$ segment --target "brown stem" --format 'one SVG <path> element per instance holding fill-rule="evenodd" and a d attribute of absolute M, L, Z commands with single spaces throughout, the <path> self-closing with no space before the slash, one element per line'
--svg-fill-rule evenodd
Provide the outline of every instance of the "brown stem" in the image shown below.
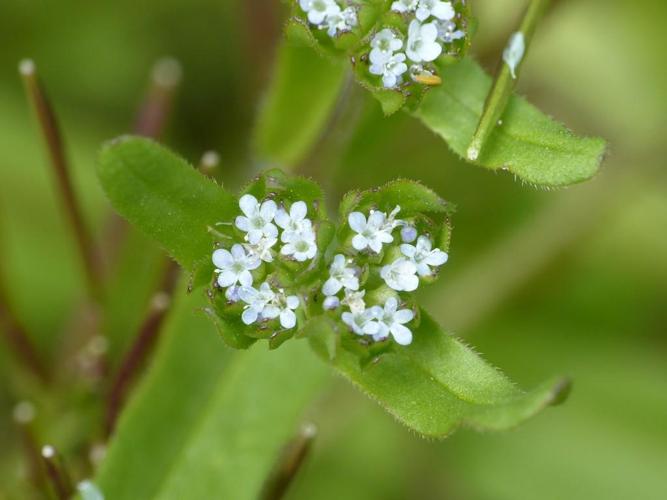
<path fill-rule="evenodd" d="M 5 333 L 7 340 L 17 357 L 42 383 L 48 383 L 48 374 L 45 366 L 42 361 L 27 332 L 7 302 L 3 292 L 0 289 L 0 330 Z"/>
<path fill-rule="evenodd" d="M 141 326 L 138 334 L 131 348 L 125 355 L 113 380 L 107 404 L 107 411 L 105 421 L 105 432 L 108 438 L 113 431 L 119 415 L 125 402 L 130 388 L 153 348 L 156 342 L 162 324 L 168 310 L 171 299 L 170 290 L 165 290 L 154 295 L 148 313 Z M 165 278 L 169 277 L 171 273 L 167 271 Z"/>
<path fill-rule="evenodd" d="M 134 132 L 138 135 L 155 139 L 161 137 L 172 111 L 174 97 L 181 80 L 182 70 L 179 62 L 171 58 L 164 58 L 157 61 L 154 66 L 151 75 L 150 86 L 144 101 L 138 113 L 134 128 Z"/>
<path fill-rule="evenodd" d="M 24 449 L 28 464 L 30 480 L 38 490 L 43 490 L 45 486 L 45 482 L 44 471 L 42 465 L 42 459 L 40 453 L 34 434 L 32 426 L 35 414 L 35 410 L 32 404 L 26 401 L 22 401 L 15 405 L 13 412 L 13 419 L 18 429 L 21 441 Z"/>
<path fill-rule="evenodd" d="M 46 144 L 61 200 L 64 206 L 66 215 L 72 227 L 91 295 L 98 299 L 101 292 L 98 256 L 91 235 L 86 227 L 80 206 L 74 191 L 62 137 L 55 114 L 48 98 L 37 76 L 36 66 L 32 60 L 25 60 L 20 63 L 19 71 L 23 80 L 27 96 L 33 108 Z"/>
<path fill-rule="evenodd" d="M 61 456 L 53 446 L 49 445 L 45 445 L 41 451 L 42 462 L 43 462 L 49 482 L 56 496 L 60 500 L 68 500 L 74 494 L 74 490 L 71 479 Z"/>
<path fill-rule="evenodd" d="M 299 433 L 285 448 L 278 460 L 271 475 L 266 482 L 260 498 L 263 500 L 279 500 L 283 498 L 301 468 L 311 449 L 314 440 L 317 434 L 317 429 L 315 425 L 311 423 L 307 423 L 301 429 Z"/>

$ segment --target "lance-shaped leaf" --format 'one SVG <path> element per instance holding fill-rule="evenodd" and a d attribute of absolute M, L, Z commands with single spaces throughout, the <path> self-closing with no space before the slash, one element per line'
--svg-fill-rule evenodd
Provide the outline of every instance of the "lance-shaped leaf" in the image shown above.
<path fill-rule="evenodd" d="M 498 125 L 493 131 L 475 163 L 486 168 L 507 170 L 528 183 L 546 186 L 563 186 L 587 180 L 596 174 L 607 146 L 603 139 L 578 137 L 561 125 L 545 115 L 522 98 L 512 96 Z M 458 155 L 464 158 L 480 118 L 492 80 L 473 59 L 466 58 L 460 63 L 440 68 L 443 84 L 429 91 L 414 114 L 429 128 L 441 136 Z"/>
<path fill-rule="evenodd" d="M 283 43 L 279 50 L 272 81 L 261 107 L 254 135 L 256 153 L 260 162 L 289 169 L 299 163 L 319 139 L 339 96 L 346 75 L 348 71 L 345 62 L 322 57 L 308 47 L 301 46 L 290 43 Z"/>
<path fill-rule="evenodd" d="M 105 191 L 115 209 L 124 217 L 154 239 L 186 269 L 192 271 L 203 262 L 208 263 L 214 245 L 207 229 L 221 221 L 232 221 L 238 210 L 237 200 L 210 179 L 203 175 L 181 158 L 158 144 L 147 139 L 132 137 L 123 137 L 109 143 L 103 148 L 98 165 L 98 174 Z"/>
<path fill-rule="evenodd" d="M 149 372 L 122 416 L 96 481 L 106 498 L 116 500 L 206 498 L 226 498 L 238 500 L 253 500 L 257 497 L 283 446 L 298 429 L 305 408 L 327 379 L 327 369 L 312 354 L 304 342 L 290 342 L 277 352 L 269 352 L 266 345 L 256 345 L 248 351 L 232 351 L 214 334 L 212 324 L 194 308 L 203 307 L 202 296 L 193 294 L 182 298 L 173 312 Z"/>
<path fill-rule="evenodd" d="M 547 406 L 562 402 L 569 392 L 569 382 L 565 379 L 552 380 L 529 392 L 522 391 L 504 375 L 459 341 L 445 332 L 422 310 L 420 325 L 413 330 L 413 343 L 406 347 L 397 346 L 373 360 L 364 360 L 360 350 L 350 348 L 350 341 L 342 341 L 328 320 L 320 318 L 307 325 L 307 333 L 315 350 L 356 386 L 381 405 L 399 421 L 424 436 L 443 438 L 459 427 L 466 427 L 478 430 L 504 430 L 517 425 L 536 414 Z"/>

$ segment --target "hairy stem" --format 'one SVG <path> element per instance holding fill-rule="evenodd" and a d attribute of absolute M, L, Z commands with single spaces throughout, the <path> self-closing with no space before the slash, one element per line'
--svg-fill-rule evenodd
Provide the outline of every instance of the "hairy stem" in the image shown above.
<path fill-rule="evenodd" d="M 531 0 L 519 28 L 511 35 L 505 50 L 494 82 L 487 98 L 482 115 L 467 152 L 467 156 L 470 161 L 477 160 L 486 142 L 502 115 L 513 91 L 537 25 L 549 5 L 550 0 Z"/>

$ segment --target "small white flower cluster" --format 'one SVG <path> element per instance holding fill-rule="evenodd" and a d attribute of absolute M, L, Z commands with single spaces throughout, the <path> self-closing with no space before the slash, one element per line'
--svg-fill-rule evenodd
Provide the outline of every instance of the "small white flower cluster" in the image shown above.
<path fill-rule="evenodd" d="M 408 69 L 406 58 L 413 63 L 410 69 L 411 75 L 418 75 L 424 71 L 420 64 L 435 61 L 443 51 L 441 43 L 449 43 L 464 36 L 464 32 L 456 29 L 456 25 L 452 20 L 455 16 L 455 11 L 451 2 L 436 0 L 395 0 L 390 9 L 403 14 L 415 15 L 409 25 L 407 43 L 391 29 L 386 28 L 376 33 L 371 41 L 370 64 L 369 73 L 382 77 L 384 88 L 394 88 L 402 82 L 402 76 Z"/>
<path fill-rule="evenodd" d="M 399 245 L 400 256 L 388 264 L 381 267 L 379 274 L 388 287 L 398 292 L 412 292 L 418 288 L 420 278 L 434 275 L 434 269 L 444 264 L 448 258 L 447 254 L 439 249 L 433 249 L 431 240 L 425 235 L 417 235 L 416 229 L 405 221 L 395 218 L 401 208 L 397 206 L 390 214 L 372 209 L 367 218 L 362 212 L 351 212 L 348 217 L 348 223 L 354 234 L 351 243 L 353 248 L 358 252 L 380 253 L 385 245 L 394 242 L 393 230 L 399 226 L 403 243 Z M 322 287 L 322 292 L 326 297 L 324 304 L 324 309 L 333 310 L 345 304 L 349 310 L 341 314 L 342 321 L 357 335 L 370 335 L 375 341 L 385 340 L 390 334 L 400 345 L 409 345 L 412 340 L 412 332 L 404 325 L 414 319 L 414 312 L 409 309 L 400 309 L 397 297 L 390 297 L 381 305 L 367 307 L 364 298 L 366 291 L 360 289 L 360 267 L 354 264 L 354 260 L 339 254 L 334 257 L 329 272 L 329 277 Z M 341 301 L 338 296 L 341 291 L 345 294 Z"/>
<path fill-rule="evenodd" d="M 217 284 L 222 288 L 226 288 L 225 297 L 232 302 L 243 301 L 245 305 L 241 320 L 248 325 L 259 321 L 279 318 L 282 327 L 288 329 L 293 328 L 296 324 L 296 316 L 294 311 L 299 305 L 299 298 L 295 295 L 285 295 L 283 290 L 273 291 L 267 282 L 262 283 L 258 290 L 253 287 L 253 276 L 251 272 L 258 268 L 263 262 L 271 263 L 274 259 L 274 247 L 280 238 L 282 245 L 279 251 L 281 255 L 299 262 L 304 262 L 314 258 L 317 253 L 316 235 L 310 219 L 306 218 L 308 205 L 301 200 L 292 204 L 288 212 L 270 199 L 260 203 L 253 195 L 245 194 L 239 201 L 240 210 L 244 213 L 236 218 L 234 225 L 245 234 L 243 243 L 235 243 L 230 250 L 222 248 L 214 251 L 212 257 L 217 273 Z"/>
<path fill-rule="evenodd" d="M 347 7 L 343 9 L 335 0 L 299 0 L 300 7 L 307 15 L 309 22 L 321 29 L 326 29 L 329 36 L 334 37 L 340 32 L 350 31 L 358 22 L 356 10 L 352 7 Z"/>

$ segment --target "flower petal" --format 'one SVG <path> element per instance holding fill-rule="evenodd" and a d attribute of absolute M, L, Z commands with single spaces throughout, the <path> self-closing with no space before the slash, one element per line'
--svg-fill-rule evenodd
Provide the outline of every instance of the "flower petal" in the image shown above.
<path fill-rule="evenodd" d="M 242 245 L 238 244 L 234 244 L 231 249 L 231 254 L 233 257 L 235 261 L 237 261 L 243 259 L 246 255 L 246 253 Z"/>
<path fill-rule="evenodd" d="M 414 317 L 414 312 L 410 309 L 400 309 L 394 314 L 393 318 L 396 323 L 402 324 L 410 322 Z"/>
<path fill-rule="evenodd" d="M 231 271 L 225 270 L 218 275 L 217 281 L 219 285 L 224 288 L 230 286 L 235 283 L 236 283 L 237 279 L 237 274 Z"/>
<path fill-rule="evenodd" d="M 298 202 L 293 203 L 290 209 L 290 215 L 293 220 L 298 221 L 303 220 L 307 213 L 307 206 L 305 202 L 301 201 L 296 201 Z"/>
<path fill-rule="evenodd" d="M 237 228 L 243 231 L 248 231 L 250 226 L 249 220 L 247 217 L 243 216 L 237 216 L 235 220 L 235 224 Z"/>
<path fill-rule="evenodd" d="M 358 233 L 360 233 L 364 231 L 366 227 L 366 219 L 364 215 L 360 212 L 353 212 L 348 215 L 348 222 L 352 230 Z"/>
<path fill-rule="evenodd" d="M 297 309 L 300 304 L 299 297 L 295 295 L 291 295 L 286 297 L 286 302 L 287 306 L 291 309 Z"/>
<path fill-rule="evenodd" d="M 230 267 L 233 263 L 232 254 L 228 250 L 224 249 L 218 249 L 213 252 L 212 261 L 216 267 L 222 269 Z"/>
<path fill-rule="evenodd" d="M 293 328 L 296 324 L 296 315 L 292 310 L 288 309 L 284 309 L 280 314 L 280 323 L 283 328 L 288 329 Z"/>
<path fill-rule="evenodd" d="M 239 201 L 239 205 L 242 211 L 247 217 L 251 217 L 255 212 L 257 208 L 258 203 L 257 199 L 253 196 L 249 194 L 246 194 L 241 197 Z"/>
<path fill-rule="evenodd" d="M 290 221 L 290 217 L 288 213 L 282 208 L 281 208 L 277 210 L 277 211 L 274 218 L 275 221 L 278 226 L 284 229 L 289 225 Z"/>
<path fill-rule="evenodd" d="M 412 341 L 412 332 L 406 327 L 402 325 L 398 324 L 394 324 L 391 328 L 391 333 L 397 343 L 401 345 L 409 345 Z"/>
<path fill-rule="evenodd" d="M 238 280 L 242 287 L 248 287 L 252 285 L 253 279 L 252 275 L 251 274 L 248 270 L 243 270 L 238 276 Z"/>
<path fill-rule="evenodd" d="M 365 249 L 368 245 L 368 239 L 363 236 L 359 234 L 358 234 L 353 237 L 352 241 L 352 245 L 356 250 L 360 251 Z"/>
<path fill-rule="evenodd" d="M 268 200 L 263 202 L 260 209 L 260 213 L 262 217 L 265 221 L 269 221 L 273 220 L 277 211 L 277 206 L 274 200 Z"/>
<path fill-rule="evenodd" d="M 249 307 L 244 310 L 241 317 L 244 324 L 249 325 L 253 323 L 257 320 L 258 314 L 257 310 L 251 307 Z"/>
<path fill-rule="evenodd" d="M 342 283 L 337 279 L 333 278 L 329 278 L 323 285 L 322 291 L 326 296 L 330 296 L 334 295 L 338 293 L 342 287 Z"/>

